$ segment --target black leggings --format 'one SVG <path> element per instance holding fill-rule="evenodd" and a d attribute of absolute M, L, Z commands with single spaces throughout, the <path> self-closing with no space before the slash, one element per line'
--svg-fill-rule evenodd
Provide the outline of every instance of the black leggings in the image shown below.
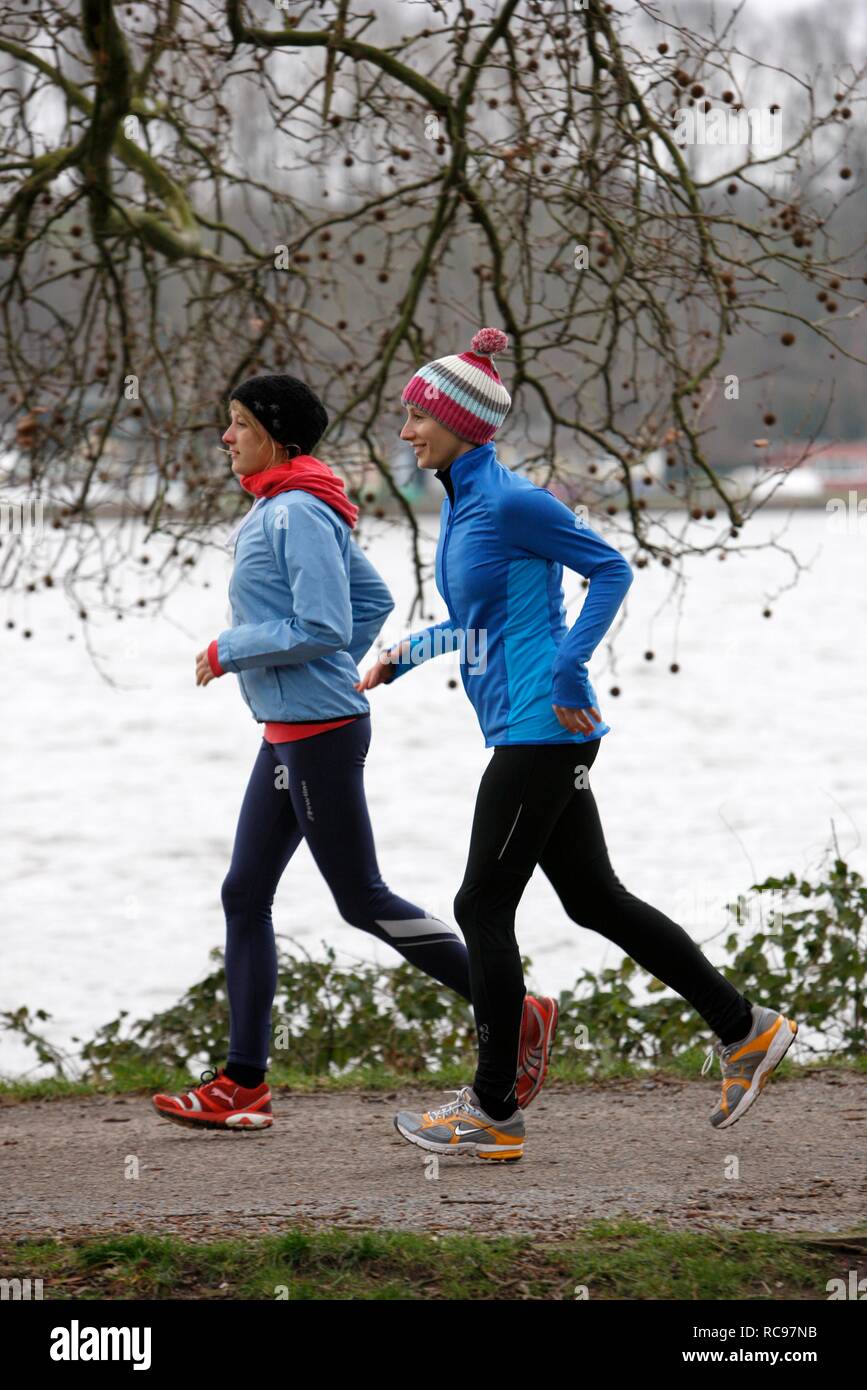
<path fill-rule="evenodd" d="M 607 937 L 644 968 L 687 1000 L 725 1042 L 744 1037 L 751 1024 L 750 1002 L 714 968 L 682 928 L 658 910 L 632 895 L 621 883 L 610 864 L 596 803 L 586 778 L 602 739 L 582 743 L 497 746 L 479 785 L 465 877 L 454 901 L 455 915 L 467 944 L 479 1053 L 474 1089 L 488 1099 L 509 1100 L 516 1082 L 518 1049 L 525 988 L 514 926 L 516 908 L 536 865 L 540 865 L 572 920 Z"/>

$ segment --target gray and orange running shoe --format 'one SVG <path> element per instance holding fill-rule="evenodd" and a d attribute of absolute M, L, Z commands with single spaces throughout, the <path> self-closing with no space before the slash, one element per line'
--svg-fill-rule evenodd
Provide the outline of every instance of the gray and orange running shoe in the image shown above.
<path fill-rule="evenodd" d="M 523 1116 L 519 1108 L 505 1121 L 496 1121 L 480 1109 L 473 1087 L 467 1085 L 457 1091 L 455 1100 L 435 1109 L 422 1113 L 401 1111 L 395 1116 L 394 1126 L 402 1137 L 424 1149 L 449 1156 L 468 1156 L 481 1159 L 514 1161 L 522 1158 L 525 1133 Z"/>
<path fill-rule="evenodd" d="M 798 1024 L 776 1010 L 753 1004 L 752 1009 L 753 1025 L 744 1038 L 727 1046 L 718 1041 L 709 1049 L 701 1074 L 705 1074 L 713 1064 L 714 1052 L 719 1058 L 723 1078 L 721 1100 L 710 1115 L 710 1122 L 717 1129 L 726 1128 L 741 1118 L 758 1097 L 770 1076 L 790 1047 L 798 1031 Z"/>
<path fill-rule="evenodd" d="M 524 1110 L 537 1095 L 545 1079 L 556 1034 L 559 1012 L 556 1000 L 550 997 L 537 997 L 525 994 L 520 1037 L 516 1094 L 518 1106 Z"/>

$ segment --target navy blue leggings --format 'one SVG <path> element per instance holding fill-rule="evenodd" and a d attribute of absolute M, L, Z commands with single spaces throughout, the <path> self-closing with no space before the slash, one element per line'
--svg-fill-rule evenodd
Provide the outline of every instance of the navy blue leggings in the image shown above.
<path fill-rule="evenodd" d="M 266 1070 L 271 1042 L 271 1017 L 277 977 L 277 959 L 271 909 L 277 886 L 285 867 L 304 838 L 344 920 L 394 947 L 407 960 L 470 1001 L 469 963 L 465 944 L 451 927 L 390 890 L 380 875 L 363 786 L 363 770 L 371 736 L 371 717 L 365 714 L 349 724 L 297 741 L 272 745 L 262 741 L 242 803 L 230 867 L 221 889 L 227 925 L 225 962 L 230 1013 L 230 1044 L 227 1062 Z"/>

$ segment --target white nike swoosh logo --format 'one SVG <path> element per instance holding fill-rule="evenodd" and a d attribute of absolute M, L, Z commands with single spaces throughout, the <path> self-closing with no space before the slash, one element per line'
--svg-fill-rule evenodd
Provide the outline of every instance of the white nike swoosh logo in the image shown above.
<path fill-rule="evenodd" d="M 479 1132 L 476 1126 L 472 1126 L 462 1130 L 459 1126 L 456 1126 L 454 1132 L 456 1136 L 463 1136 L 471 1134 Z"/>

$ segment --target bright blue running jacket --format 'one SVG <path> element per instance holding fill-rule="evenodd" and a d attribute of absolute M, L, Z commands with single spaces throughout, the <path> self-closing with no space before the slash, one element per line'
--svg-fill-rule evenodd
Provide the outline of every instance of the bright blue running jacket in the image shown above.
<path fill-rule="evenodd" d="M 390 684 L 420 662 L 443 651 L 459 650 L 462 683 L 477 715 L 487 745 L 585 742 L 611 731 L 604 719 L 591 734 L 569 731 L 560 724 L 551 705 L 601 709 L 585 666 L 615 617 L 635 574 L 625 557 L 552 494 L 499 463 L 493 442 L 470 449 L 437 475 L 449 494 L 443 501 L 434 575 L 450 617 L 403 640 Z M 570 631 L 566 626 L 562 576 L 564 564 L 591 580 L 581 611 Z"/>

